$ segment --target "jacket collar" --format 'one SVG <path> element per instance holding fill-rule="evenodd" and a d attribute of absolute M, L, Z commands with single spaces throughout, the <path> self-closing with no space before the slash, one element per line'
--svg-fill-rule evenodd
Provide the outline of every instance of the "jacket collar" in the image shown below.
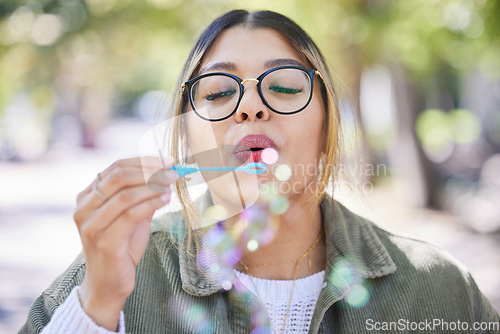
<path fill-rule="evenodd" d="M 340 286 L 338 293 L 343 294 L 347 288 L 342 283 L 338 284 L 338 276 L 335 270 L 336 266 L 347 266 L 363 277 L 372 279 L 396 272 L 396 266 L 376 231 L 377 227 L 372 223 L 350 211 L 341 204 L 327 195 L 322 201 L 320 205 L 327 244 L 327 265 L 325 269 L 325 280 L 333 281 L 334 285 Z M 209 275 L 204 269 L 202 272 L 197 256 L 201 251 L 206 251 L 205 246 L 196 240 L 203 240 L 203 236 L 206 230 L 193 230 L 194 236 L 188 246 L 187 238 L 183 238 L 178 248 L 182 288 L 188 293 L 195 296 L 205 296 L 210 295 L 222 289 L 222 282 L 229 279 L 234 282 L 234 274 L 232 270 L 224 272 L 220 275 Z M 205 195 L 196 204 L 201 213 L 212 204 L 211 196 Z M 208 260 L 215 260 L 215 254 L 208 252 Z M 344 278 L 340 277 L 341 282 L 345 282 Z M 336 290 L 335 286 L 328 288 Z M 191 252 L 187 251 L 190 246 Z"/>

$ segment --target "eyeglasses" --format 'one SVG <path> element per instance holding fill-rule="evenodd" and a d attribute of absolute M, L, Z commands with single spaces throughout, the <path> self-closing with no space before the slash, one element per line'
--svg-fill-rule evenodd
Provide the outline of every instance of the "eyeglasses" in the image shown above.
<path fill-rule="evenodd" d="M 235 113 L 241 101 L 245 88 L 243 84 L 248 81 L 255 81 L 259 95 L 265 105 L 271 110 L 279 114 L 293 114 L 301 111 L 307 107 L 312 97 L 314 78 L 316 74 L 321 75 L 319 71 L 296 66 L 281 66 L 270 69 L 254 79 L 242 79 L 234 75 L 220 72 L 203 74 L 184 83 L 182 88 L 187 90 L 190 103 L 196 114 L 201 118 L 208 121 L 221 121 L 230 117 Z"/>

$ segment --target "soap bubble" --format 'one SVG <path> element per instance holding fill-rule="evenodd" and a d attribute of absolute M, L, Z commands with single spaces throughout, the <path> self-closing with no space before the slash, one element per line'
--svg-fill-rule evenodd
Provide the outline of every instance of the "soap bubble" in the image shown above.
<path fill-rule="evenodd" d="M 354 285 L 346 297 L 346 300 L 351 306 L 356 307 L 360 307 L 365 306 L 369 299 L 369 293 L 367 289 L 362 285 Z"/>
<path fill-rule="evenodd" d="M 271 148 L 267 148 L 262 151 L 261 156 L 262 161 L 266 164 L 269 165 L 276 163 L 278 161 L 279 155 L 277 151 L 275 149 Z"/>
<path fill-rule="evenodd" d="M 251 240 L 247 243 L 247 249 L 252 252 L 256 251 L 258 249 L 259 245 L 257 241 L 258 240 L 253 239 Z"/>
<path fill-rule="evenodd" d="M 366 286 L 368 283 L 365 279 L 364 273 L 365 271 L 363 263 L 355 256 L 343 256 L 334 263 L 328 282 L 333 284 L 336 288 L 344 290 L 345 289 L 350 289 L 344 300 L 352 307 L 363 307 L 368 301 L 370 297 L 370 293 Z"/>
<path fill-rule="evenodd" d="M 286 165 L 283 164 L 276 167 L 274 172 L 277 179 L 281 181 L 288 181 L 290 178 L 292 174 L 291 168 L 287 165 Z"/>
<path fill-rule="evenodd" d="M 232 288 L 232 284 L 231 281 L 227 280 L 226 280 L 224 281 L 223 281 L 221 285 L 224 290 L 228 291 Z"/>

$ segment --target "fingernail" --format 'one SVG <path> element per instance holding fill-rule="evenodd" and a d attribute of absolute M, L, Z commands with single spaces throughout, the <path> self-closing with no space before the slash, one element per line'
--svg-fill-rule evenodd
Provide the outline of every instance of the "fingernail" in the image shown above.
<path fill-rule="evenodd" d="M 168 203 L 170 200 L 170 193 L 166 193 L 164 194 L 159 198 L 165 203 Z"/>

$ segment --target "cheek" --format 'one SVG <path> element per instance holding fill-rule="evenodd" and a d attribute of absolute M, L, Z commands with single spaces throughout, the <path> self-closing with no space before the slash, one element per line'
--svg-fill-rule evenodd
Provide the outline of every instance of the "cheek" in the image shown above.
<path fill-rule="evenodd" d="M 205 121 L 196 116 L 187 121 L 188 145 L 189 149 L 200 167 L 219 167 L 227 163 L 226 159 L 222 153 L 227 150 L 227 146 L 223 146 L 223 136 L 227 131 L 223 126 Z"/>
<path fill-rule="evenodd" d="M 316 157 L 320 152 L 323 146 L 324 134 L 323 126 L 325 118 L 322 110 L 315 110 L 314 113 L 304 114 L 304 116 L 300 119 L 292 134 L 296 147 L 302 149 L 298 153 L 301 155 Z"/>
<path fill-rule="evenodd" d="M 188 143 L 189 147 L 193 153 L 198 153 L 206 151 L 212 149 L 216 148 L 218 142 L 216 133 L 212 127 L 211 123 L 205 121 L 201 119 L 192 113 L 186 117 L 186 119 L 188 138 L 189 138 Z"/>

